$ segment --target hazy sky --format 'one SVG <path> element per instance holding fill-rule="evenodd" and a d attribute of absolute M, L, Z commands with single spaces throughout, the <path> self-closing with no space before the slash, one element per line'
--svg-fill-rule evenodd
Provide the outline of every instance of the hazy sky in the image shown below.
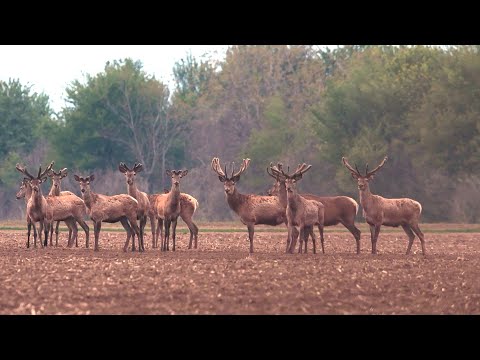
<path fill-rule="evenodd" d="M 65 88 L 74 80 L 85 81 L 85 74 L 94 75 L 102 71 L 107 61 L 119 60 L 129 57 L 133 59 L 142 61 L 144 71 L 162 81 L 168 84 L 172 81 L 173 77 L 172 69 L 175 62 L 185 57 L 190 51 L 195 58 L 208 53 L 219 59 L 223 58 L 228 47 L 227 45 L 0 45 L 0 80 L 6 81 L 10 78 L 19 80 L 22 85 L 32 85 L 31 92 L 43 92 L 49 96 L 52 109 L 58 112 L 65 104 Z"/>

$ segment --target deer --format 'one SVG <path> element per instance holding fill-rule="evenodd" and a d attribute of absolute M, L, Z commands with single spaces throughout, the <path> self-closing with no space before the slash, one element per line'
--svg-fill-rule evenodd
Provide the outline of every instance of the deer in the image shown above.
<path fill-rule="evenodd" d="M 130 195 L 122 194 L 110 196 L 95 193 L 90 189 L 90 184 L 95 178 L 94 173 L 86 177 L 81 177 L 75 174 L 74 178 L 79 184 L 83 199 L 89 216 L 94 223 L 94 228 L 95 240 L 94 251 L 99 251 L 99 238 L 102 222 L 114 223 L 120 221 L 127 233 L 127 238 L 123 250 L 126 253 L 130 238 L 134 232 L 140 240 L 140 230 L 137 221 L 137 211 L 138 201 Z M 138 251 L 143 251 L 140 246 Z M 133 246 L 132 251 L 136 250 Z"/>
<path fill-rule="evenodd" d="M 19 190 L 16 195 L 16 199 L 18 200 L 22 198 L 26 199 L 25 200 L 25 205 L 27 206 L 32 193 L 33 192 L 28 178 L 24 178 L 21 183 Z M 32 222 L 30 218 L 27 213 L 26 217 L 28 233 L 27 231 L 27 242 L 26 247 L 29 248 L 30 246 L 30 239 L 32 224 Z M 37 234 L 35 226 L 33 228 L 34 234 L 35 244 L 36 242 Z"/>
<path fill-rule="evenodd" d="M 81 199 L 75 195 L 65 195 L 56 197 L 48 196 L 46 198 L 48 206 L 52 208 L 52 221 L 64 221 L 72 232 L 69 236 L 68 247 L 73 246 L 73 240 L 77 235 L 78 229 L 76 225 L 77 220 L 86 231 L 86 243 L 88 249 L 88 242 L 89 238 L 88 233 L 89 229 L 84 220 L 86 213 L 85 205 L 82 199 Z M 24 198 L 27 200 L 30 198 L 33 191 L 30 182 L 23 180 L 19 190 L 16 195 L 17 199 Z M 27 241 L 27 247 L 29 247 L 29 238 Z M 50 238 L 52 235 L 52 228 L 50 231 Z M 27 219 L 27 225 L 31 220 Z M 58 242 L 56 242 L 56 246 L 58 246 Z"/>
<path fill-rule="evenodd" d="M 47 176 L 52 180 L 52 186 L 48 195 L 49 197 L 56 196 L 64 196 L 69 195 L 77 197 L 76 202 L 80 199 L 83 204 L 83 200 L 82 200 L 72 192 L 68 191 L 61 191 L 61 180 L 68 175 L 67 168 L 62 168 L 58 173 L 52 169 L 47 172 Z M 68 221 L 66 224 L 69 230 L 68 241 L 69 246 L 75 237 L 75 244 L 78 248 L 78 228 L 75 220 L 72 225 L 72 223 Z M 57 221 L 55 229 L 56 241 L 56 247 L 58 244 L 58 238 L 60 221 Z M 82 226 L 86 234 L 86 238 L 88 238 L 89 229 L 87 224 L 82 220 L 83 224 Z M 52 245 L 53 231 L 53 225 L 50 231 L 50 245 Z M 71 237 L 73 232 L 75 234 L 73 238 Z"/>
<path fill-rule="evenodd" d="M 307 193 L 302 193 L 300 194 L 304 199 L 320 201 L 325 206 L 324 219 L 324 227 L 336 225 L 340 223 L 354 236 L 356 243 L 356 253 L 360 255 L 360 246 L 361 232 L 355 225 L 355 218 L 358 211 L 359 205 L 353 198 L 345 196 L 331 196 L 325 197 Z M 273 186 L 266 192 L 272 196 L 279 196 L 281 203 L 283 195 L 283 203 L 286 208 L 286 200 L 285 177 L 283 177 L 280 171 L 273 173 L 269 172 L 267 167 L 267 173 L 276 180 Z M 324 254 L 324 247 L 322 241 L 322 251 Z M 270 165 L 270 171 L 273 167 L 272 163 Z M 281 168 L 280 162 L 277 166 Z"/>
<path fill-rule="evenodd" d="M 131 170 L 124 162 L 120 162 L 119 167 L 119 171 L 125 175 L 126 180 L 127 184 L 127 188 L 128 194 L 134 198 L 138 201 L 137 212 L 137 218 L 140 222 L 140 229 L 139 248 L 141 247 L 144 252 L 144 231 L 147 220 L 148 214 L 149 216 L 150 203 L 148 195 L 144 192 L 140 191 L 137 187 L 135 180 L 136 174 L 143 170 L 143 165 L 140 163 L 135 163 Z M 132 237 L 132 248 L 134 248 L 134 234 Z"/>
<path fill-rule="evenodd" d="M 251 194 L 245 195 L 236 190 L 236 184 L 240 179 L 240 175 L 249 167 L 250 159 L 244 159 L 239 171 L 235 172 L 234 164 L 232 164 L 232 172 L 229 178 L 226 174 L 227 172 L 226 166 L 222 171 L 219 158 L 214 156 L 211 163 L 212 170 L 217 174 L 219 179 L 223 183 L 227 202 L 230 208 L 239 216 L 242 223 L 247 226 L 249 237 L 250 246 L 249 251 L 251 255 L 254 251 L 253 243 L 254 235 L 254 226 L 261 224 L 265 225 L 276 226 L 286 222 L 286 213 L 285 209 L 280 203 L 276 197 Z"/>
<path fill-rule="evenodd" d="M 363 210 L 363 214 L 370 227 L 372 250 L 372 254 L 377 254 L 376 245 L 381 226 L 382 225 L 393 227 L 402 226 L 409 239 L 406 255 L 410 254 L 411 248 L 416 235 L 420 239 L 423 255 L 426 256 L 424 236 L 418 225 L 421 215 L 422 207 L 419 202 L 409 198 L 400 198 L 392 199 L 372 194 L 369 188 L 369 181 L 373 179 L 374 175 L 384 166 L 388 158 L 385 156 L 382 162 L 372 171 L 368 171 L 368 163 L 366 167 L 365 175 L 361 175 L 355 163 L 355 169 L 350 165 L 345 157 L 342 157 L 343 164 L 350 171 L 352 178 L 356 180 L 358 185 L 360 200 Z"/>
<path fill-rule="evenodd" d="M 53 166 L 54 162 L 52 161 L 42 173 L 41 165 L 36 177 L 32 176 L 25 167 L 17 163 L 16 165 L 16 169 L 28 177 L 32 192 L 27 204 L 27 215 L 35 228 L 38 221 L 39 223 L 39 229 L 38 231 L 40 243 L 42 248 L 48 244 L 48 233 L 52 222 L 53 214 L 52 210 L 48 204 L 46 198 L 42 195 L 41 184 L 47 179 L 46 174 Z M 44 244 L 42 241 L 42 231 L 44 231 L 45 237 Z M 36 237 L 34 233 L 34 247 L 36 247 Z"/>
<path fill-rule="evenodd" d="M 170 227 L 172 227 L 172 241 L 173 239 L 172 251 L 175 251 L 176 245 L 176 232 L 177 220 L 181 212 L 180 197 L 180 179 L 188 174 L 188 170 L 166 170 L 167 176 L 171 177 L 171 188 L 168 194 L 166 194 L 166 198 L 163 207 L 161 202 L 157 201 L 157 217 L 159 220 L 159 225 L 162 217 L 161 213 L 163 209 L 164 230 L 165 230 L 161 247 L 161 251 L 169 251 L 169 243 Z"/>
<path fill-rule="evenodd" d="M 288 225 L 288 234 L 289 244 L 287 248 L 287 252 L 294 253 L 296 238 L 294 234 L 293 228 L 299 226 L 299 234 L 300 242 L 299 253 L 302 253 L 302 243 L 306 237 L 306 232 L 311 234 L 313 242 L 313 252 L 316 253 L 316 242 L 313 230 L 313 226 L 317 225 L 319 229 L 323 249 L 324 214 L 325 210 L 324 206 L 320 201 L 306 199 L 298 194 L 297 186 L 297 182 L 302 179 L 304 173 L 310 170 L 311 166 L 304 163 L 299 165 L 293 174 L 285 173 L 282 168 L 279 169 L 274 167 L 270 169 L 275 174 L 278 170 L 285 179 L 285 186 L 287 194 L 287 203 L 286 214 Z"/>
<path fill-rule="evenodd" d="M 171 190 L 164 189 L 164 194 L 153 194 L 149 195 L 150 205 L 149 216 L 151 224 L 152 238 L 152 247 L 155 248 L 158 246 L 158 237 L 163 238 L 163 230 L 164 208 L 167 197 L 167 195 Z M 199 205 L 197 199 L 190 195 L 185 193 L 180 193 L 180 216 L 187 225 L 190 233 L 190 237 L 188 249 L 191 249 L 194 241 L 194 248 L 197 249 L 198 241 L 198 228 L 192 219 L 195 212 Z M 155 218 L 157 218 L 157 229 L 155 232 Z"/>

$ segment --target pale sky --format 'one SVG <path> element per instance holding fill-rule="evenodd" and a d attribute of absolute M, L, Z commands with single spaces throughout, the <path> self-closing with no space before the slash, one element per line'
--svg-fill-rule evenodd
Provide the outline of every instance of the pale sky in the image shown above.
<path fill-rule="evenodd" d="M 66 96 L 65 90 L 72 81 L 77 80 L 84 83 L 86 74 L 94 75 L 103 71 L 107 61 L 120 60 L 129 57 L 135 61 L 140 60 L 143 64 L 143 70 L 150 75 L 154 75 L 159 80 L 167 84 L 171 85 L 173 78 L 172 70 L 175 62 L 187 56 L 190 51 L 197 58 L 207 53 L 217 59 L 223 59 L 229 45 L 0 45 L 0 80 L 19 79 L 21 85 L 31 85 L 31 93 L 35 92 L 39 93 L 43 92 L 49 96 L 51 108 L 57 112 L 66 105 L 64 100 Z"/>

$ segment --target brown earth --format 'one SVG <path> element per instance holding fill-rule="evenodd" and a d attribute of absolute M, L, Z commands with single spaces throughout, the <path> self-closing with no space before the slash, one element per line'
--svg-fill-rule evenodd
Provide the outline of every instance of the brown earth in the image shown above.
<path fill-rule="evenodd" d="M 480 233 L 426 233 L 427 257 L 422 257 L 418 238 L 414 243 L 412 256 L 405 256 L 407 242 L 405 234 L 381 232 L 377 245 L 378 255 L 371 255 L 369 235 L 362 233 L 362 254 L 354 255 L 355 241 L 349 233 L 327 230 L 325 245 L 326 254 L 312 254 L 309 243 L 309 254 L 284 254 L 286 233 L 272 233 L 260 232 L 255 235 L 255 253 L 249 257 L 247 233 L 199 233 L 199 250 L 187 250 L 188 236 L 184 234 L 177 235 L 177 251 L 164 252 L 150 248 L 151 236 L 146 237 L 146 253 L 122 252 L 125 233 L 101 231 L 100 252 L 84 248 L 84 233 L 80 230 L 79 248 L 66 249 L 66 232 L 61 233 L 59 247 L 25 249 L 26 231 L 0 231 L 0 314 L 480 314 Z"/>

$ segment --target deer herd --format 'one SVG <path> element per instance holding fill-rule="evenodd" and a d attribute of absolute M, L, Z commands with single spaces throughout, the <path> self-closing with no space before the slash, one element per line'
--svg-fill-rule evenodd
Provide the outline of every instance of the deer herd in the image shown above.
<path fill-rule="evenodd" d="M 78 223 L 85 232 L 86 247 L 89 248 L 89 227 L 85 221 L 87 214 L 93 223 L 95 241 L 94 250 L 99 251 L 99 239 L 102 222 L 113 223 L 120 222 L 127 234 L 123 250 L 127 252 L 131 238 L 131 250 L 135 251 L 135 236 L 138 240 L 138 252 L 145 251 L 144 241 L 147 218 L 151 220 L 152 248 L 157 248 L 159 234 L 161 239 L 160 251 L 170 250 L 170 233 L 172 240 L 172 251 L 176 250 L 176 229 L 178 217 L 182 218 L 189 228 L 190 234 L 188 249 L 197 248 L 198 228 L 192 219 L 199 205 L 193 196 L 180 192 L 180 180 L 188 174 L 188 170 L 167 170 L 166 174 L 171 178 L 171 189 L 159 194 L 148 194 L 138 189 L 135 178 L 143 169 L 143 165 L 136 162 L 131 169 L 122 161 L 117 169 L 126 176 L 127 194 L 110 195 L 96 194 L 90 187 L 95 178 L 93 174 L 86 177 L 74 175 L 74 179 L 79 185 L 82 198 L 69 191 L 61 191 L 61 180 L 68 175 L 66 167 L 58 172 L 53 171 L 53 160 L 44 171 L 40 166 L 36 176 L 31 175 L 24 165 L 17 164 L 15 168 L 25 176 L 16 197 L 25 199 L 27 223 L 27 249 L 30 245 L 31 225 L 35 248 L 38 236 L 41 248 L 48 245 L 48 238 L 51 247 L 55 220 L 55 246 L 58 245 L 59 222 L 64 221 L 69 229 L 68 247 L 78 246 Z M 312 239 L 313 253 L 316 253 L 315 225 L 319 230 L 321 247 L 324 254 L 324 227 L 341 224 L 352 234 L 356 242 L 356 253 L 360 254 L 360 231 L 355 224 L 355 218 L 358 212 L 358 203 L 352 198 L 345 196 L 332 196 L 326 197 L 298 192 L 297 184 L 312 165 L 299 164 L 293 174 L 280 163 L 268 165 L 267 172 L 276 181 L 266 195 L 242 194 L 237 190 L 236 185 L 250 164 L 250 159 L 245 159 L 237 172 L 232 162 L 231 174 L 227 176 L 227 165 L 222 169 L 219 158 L 214 156 L 210 165 L 223 184 L 228 205 L 240 218 L 241 222 L 247 226 L 250 246 L 248 252 L 253 253 L 254 226 L 259 224 L 276 226 L 282 224 L 287 225 L 286 253 L 294 253 L 297 239 L 299 243 L 298 253 L 307 252 L 308 238 Z M 365 175 L 349 164 L 346 158 L 342 158 L 343 163 L 357 182 L 361 207 L 371 233 L 372 255 L 377 253 L 376 245 L 381 225 L 403 228 L 409 239 L 406 254 L 410 254 L 415 234 L 420 239 L 423 255 L 426 255 L 424 236 L 418 225 L 422 208 L 420 203 L 409 198 L 389 199 L 370 193 L 369 182 L 388 160 L 386 156 L 375 169 L 369 172 L 367 164 Z M 41 185 L 50 176 L 53 185 L 47 196 L 43 195 Z"/>

